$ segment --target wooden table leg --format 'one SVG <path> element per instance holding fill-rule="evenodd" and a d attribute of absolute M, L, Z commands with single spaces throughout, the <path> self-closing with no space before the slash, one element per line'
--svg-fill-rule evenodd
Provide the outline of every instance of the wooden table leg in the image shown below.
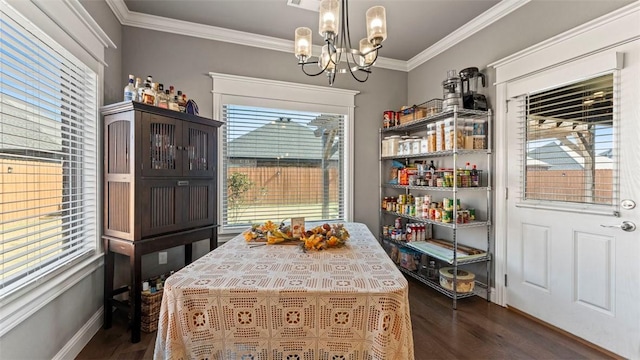
<path fill-rule="evenodd" d="M 184 262 L 185 266 L 189 264 L 193 261 L 193 256 L 192 245 L 190 242 L 189 244 L 185 244 L 184 249 Z"/>
<path fill-rule="evenodd" d="M 104 321 L 103 325 L 104 329 L 109 329 L 112 325 L 112 318 L 113 314 L 112 309 L 113 285 L 114 277 L 114 258 L 115 254 L 109 250 L 109 239 L 103 239 L 104 248 L 105 254 L 105 258 L 104 265 L 105 263 L 104 274 Z"/>
<path fill-rule="evenodd" d="M 210 247 L 209 251 L 212 251 L 216 249 L 218 245 L 217 234 L 217 228 L 214 227 L 211 231 L 210 242 Z"/>

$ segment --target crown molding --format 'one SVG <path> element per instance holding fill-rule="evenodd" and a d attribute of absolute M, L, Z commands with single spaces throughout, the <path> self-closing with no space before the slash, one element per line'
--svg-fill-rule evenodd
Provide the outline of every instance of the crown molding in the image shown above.
<path fill-rule="evenodd" d="M 445 37 L 417 55 L 407 61 L 407 70 L 411 71 L 429 60 L 451 48 L 471 36 L 502 18 L 531 1 L 532 0 L 503 0 Z"/>
<path fill-rule="evenodd" d="M 123 26 L 126 21 L 126 17 L 127 18 L 130 12 L 124 1 L 125 0 L 105 0 L 105 1 L 112 11 L 118 20 Z"/>
<path fill-rule="evenodd" d="M 85 8 L 82 6 L 78 0 L 64 0 L 64 2 L 71 10 L 103 45 L 106 48 L 117 48 L 116 45 L 102 29 Z"/>
<path fill-rule="evenodd" d="M 487 65 L 489 67 L 498 68 L 544 49 L 560 43 L 579 35 L 598 28 L 604 25 L 626 16 L 640 11 L 640 1 L 636 1 L 620 8 L 567 31 L 522 50 L 518 52 Z M 635 27 L 637 38 L 640 34 Z M 629 39 L 622 39 L 618 41 L 624 41 Z M 619 34 L 615 34 L 617 37 Z"/>
<path fill-rule="evenodd" d="M 105 0 L 118 20 L 122 25 L 143 28 L 151 30 L 166 32 L 212 40 L 284 52 L 293 53 L 293 41 L 206 25 L 167 18 L 130 11 L 123 0 Z M 408 72 L 459 43 L 532 0 L 503 0 L 494 6 L 408 61 L 379 57 L 376 62 L 376 67 L 399 71 Z M 314 46 L 314 52 L 320 53 L 321 46 Z"/>

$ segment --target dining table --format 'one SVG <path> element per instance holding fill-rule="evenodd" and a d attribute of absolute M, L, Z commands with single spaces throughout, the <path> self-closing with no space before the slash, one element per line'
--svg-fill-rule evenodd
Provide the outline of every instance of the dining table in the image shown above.
<path fill-rule="evenodd" d="M 364 223 L 346 222 L 344 226 L 350 235 L 344 246 L 319 250 L 306 250 L 300 245 L 268 244 L 246 241 L 241 233 L 167 278 L 164 287 L 153 359 L 205 359 L 348 360 L 369 359 L 414 360 L 414 351 L 407 281 Z"/>

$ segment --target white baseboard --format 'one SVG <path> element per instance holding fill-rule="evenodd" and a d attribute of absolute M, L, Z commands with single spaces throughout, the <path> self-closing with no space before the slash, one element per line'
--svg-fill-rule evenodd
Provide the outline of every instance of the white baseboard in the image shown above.
<path fill-rule="evenodd" d="M 104 308 L 102 306 L 89 320 L 70 340 L 53 358 L 55 360 L 75 359 L 77 356 L 99 330 L 103 325 Z"/>

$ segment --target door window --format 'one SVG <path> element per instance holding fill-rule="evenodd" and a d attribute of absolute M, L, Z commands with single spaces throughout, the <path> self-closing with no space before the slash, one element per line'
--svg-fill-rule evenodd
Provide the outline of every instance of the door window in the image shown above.
<path fill-rule="evenodd" d="M 617 203 L 616 196 L 617 188 L 615 139 L 614 92 L 613 73 L 603 75 L 537 92 L 520 97 L 518 108 L 521 112 L 524 155 L 522 200 L 533 200 L 551 203 L 563 202 L 612 206 Z"/>

